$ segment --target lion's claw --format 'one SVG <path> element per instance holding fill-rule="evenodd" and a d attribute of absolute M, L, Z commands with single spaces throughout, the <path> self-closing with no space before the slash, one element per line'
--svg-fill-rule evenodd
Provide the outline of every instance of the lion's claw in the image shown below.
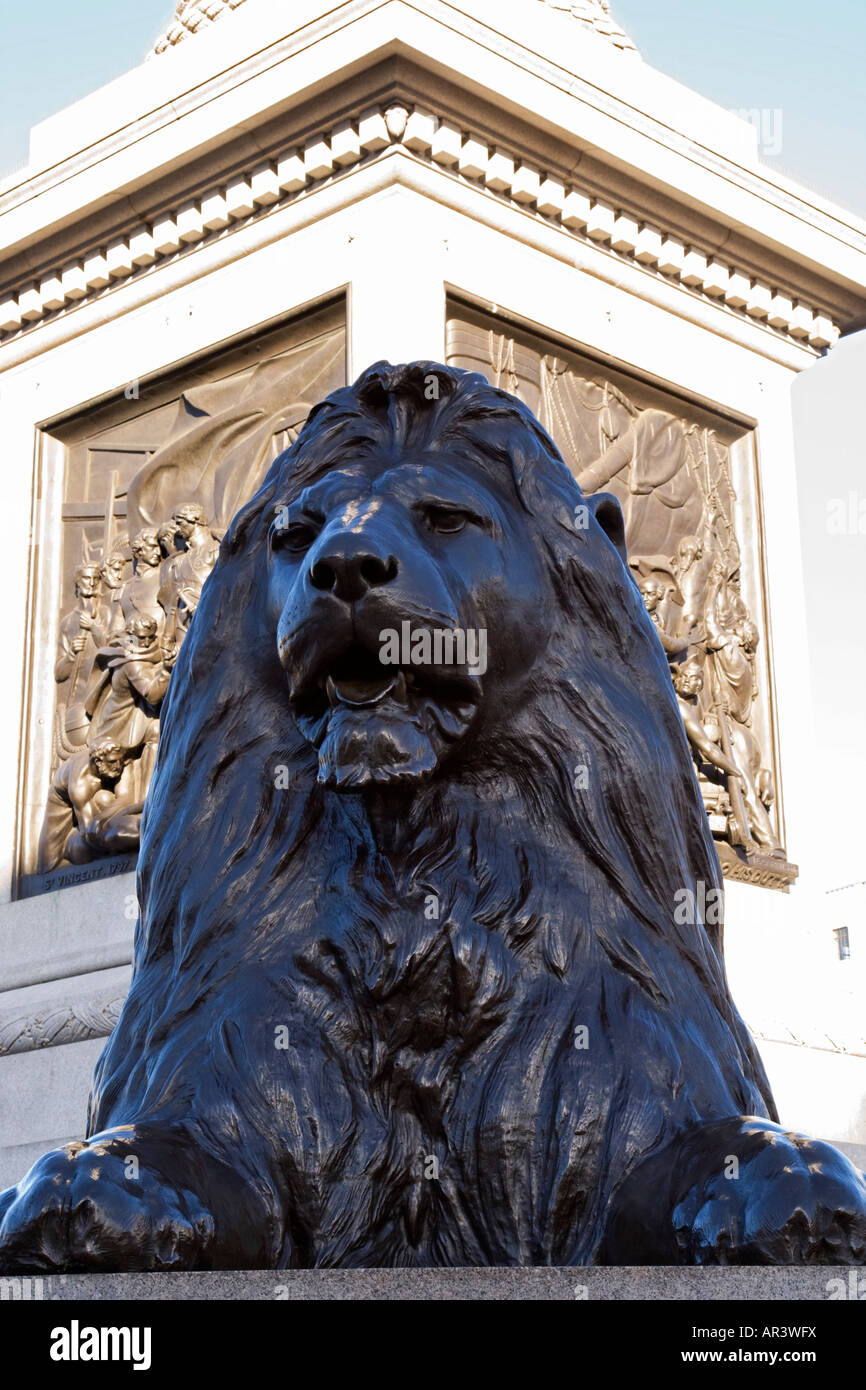
<path fill-rule="evenodd" d="M 192 1193 L 171 1187 L 138 1162 L 133 1142 L 98 1139 L 87 1144 L 75 1143 L 44 1155 L 17 1189 L 12 1189 L 0 1222 L 0 1268 L 8 1272 L 36 1269 L 47 1272 L 117 1268 L 132 1270 L 166 1270 L 191 1268 L 200 1262 L 214 1234 L 214 1219 Z"/>

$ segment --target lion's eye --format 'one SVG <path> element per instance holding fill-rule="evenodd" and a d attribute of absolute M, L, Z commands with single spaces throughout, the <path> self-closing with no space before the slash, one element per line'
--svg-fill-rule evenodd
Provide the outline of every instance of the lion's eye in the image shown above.
<path fill-rule="evenodd" d="M 473 520 L 469 513 L 458 509 L 435 506 L 428 506 L 425 510 L 425 519 L 430 530 L 440 534 L 454 534 L 461 531 Z"/>
<path fill-rule="evenodd" d="M 322 526 L 312 519 L 302 519 L 281 524 L 279 515 L 271 527 L 271 544 L 273 549 L 284 550 L 294 554 L 302 554 L 314 543 Z"/>

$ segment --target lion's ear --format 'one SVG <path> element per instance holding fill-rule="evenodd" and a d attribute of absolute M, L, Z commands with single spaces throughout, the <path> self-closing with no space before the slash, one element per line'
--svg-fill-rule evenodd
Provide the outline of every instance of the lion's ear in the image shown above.
<path fill-rule="evenodd" d="M 624 563 L 628 565 L 628 555 L 626 545 L 624 516 L 618 499 L 611 493 L 601 492 L 591 495 L 585 499 L 596 520 L 618 552 Z"/>

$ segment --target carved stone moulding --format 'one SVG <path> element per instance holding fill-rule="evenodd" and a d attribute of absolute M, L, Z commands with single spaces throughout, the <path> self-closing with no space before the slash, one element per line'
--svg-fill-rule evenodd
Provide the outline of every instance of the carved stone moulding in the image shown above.
<path fill-rule="evenodd" d="M 149 220 L 118 228 L 110 241 L 88 247 L 64 264 L 47 264 L 32 279 L 0 289 L 0 342 L 38 328 L 40 324 L 67 314 L 180 257 L 194 256 L 197 251 L 373 162 L 400 153 L 515 209 L 643 273 L 765 330 L 769 336 L 823 354 L 839 339 L 840 331 L 830 307 L 800 301 L 790 285 L 775 284 L 746 265 L 732 263 L 710 246 L 693 243 L 685 232 L 637 209 L 619 207 L 616 198 L 568 179 L 560 168 L 546 168 L 535 152 L 501 141 L 446 114 L 402 98 L 366 106 L 326 128 L 309 131 L 300 142 L 280 149 L 206 187 L 192 187 L 175 206 L 156 210 Z"/>
<path fill-rule="evenodd" d="M 89 973 L 74 979 L 64 978 L 10 992 L 3 997 L 9 1002 L 0 1002 L 0 1056 L 30 1051 L 109 1036 L 115 1025 L 128 990 L 130 975 L 129 966 Z"/>

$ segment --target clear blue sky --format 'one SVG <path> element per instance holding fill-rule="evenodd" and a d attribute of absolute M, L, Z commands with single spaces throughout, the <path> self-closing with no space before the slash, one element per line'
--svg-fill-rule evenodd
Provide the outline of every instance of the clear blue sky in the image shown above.
<path fill-rule="evenodd" d="M 767 161 L 821 193 L 866 215 L 866 0 L 728 0 L 613 0 L 613 12 L 648 62 L 727 108 L 781 111 L 782 149 Z"/>
<path fill-rule="evenodd" d="M 26 160 L 29 127 L 77 100 L 140 63 L 175 8 L 173 0 L 0 0 L 0 174 Z"/>
<path fill-rule="evenodd" d="M 833 0 L 822 7 L 813 0 L 614 0 L 614 13 L 649 63 L 725 106 L 735 108 L 764 108 L 782 113 L 782 149 L 771 161 L 821 192 L 866 214 L 862 174 L 866 165 L 866 0 Z M 29 127 L 139 63 L 174 10 L 170 0 L 0 0 L 0 173 L 25 160 Z M 252 3 L 291 4 L 291 0 L 248 0 Z"/>
<path fill-rule="evenodd" d="M 819 6 L 814 0 L 614 0 L 614 14 L 635 40 L 646 61 L 728 108 L 761 108 L 781 113 L 781 150 L 767 160 L 818 191 L 866 216 L 866 0 L 835 0 Z M 813 774 L 815 789 L 815 841 L 789 846 L 795 859 L 821 858 L 828 886 L 866 877 L 862 824 L 866 779 L 866 535 L 832 536 L 826 528 L 827 504 L 834 497 L 866 498 L 859 411 L 866 374 L 866 332 L 843 343 L 795 382 L 793 396 L 810 640 L 802 660 L 812 676 L 817 732 L 803 729 L 801 748 L 784 750 L 804 761 Z M 0 0 L 0 172 L 26 160 L 28 127 L 139 63 L 173 11 L 173 0 Z"/>

